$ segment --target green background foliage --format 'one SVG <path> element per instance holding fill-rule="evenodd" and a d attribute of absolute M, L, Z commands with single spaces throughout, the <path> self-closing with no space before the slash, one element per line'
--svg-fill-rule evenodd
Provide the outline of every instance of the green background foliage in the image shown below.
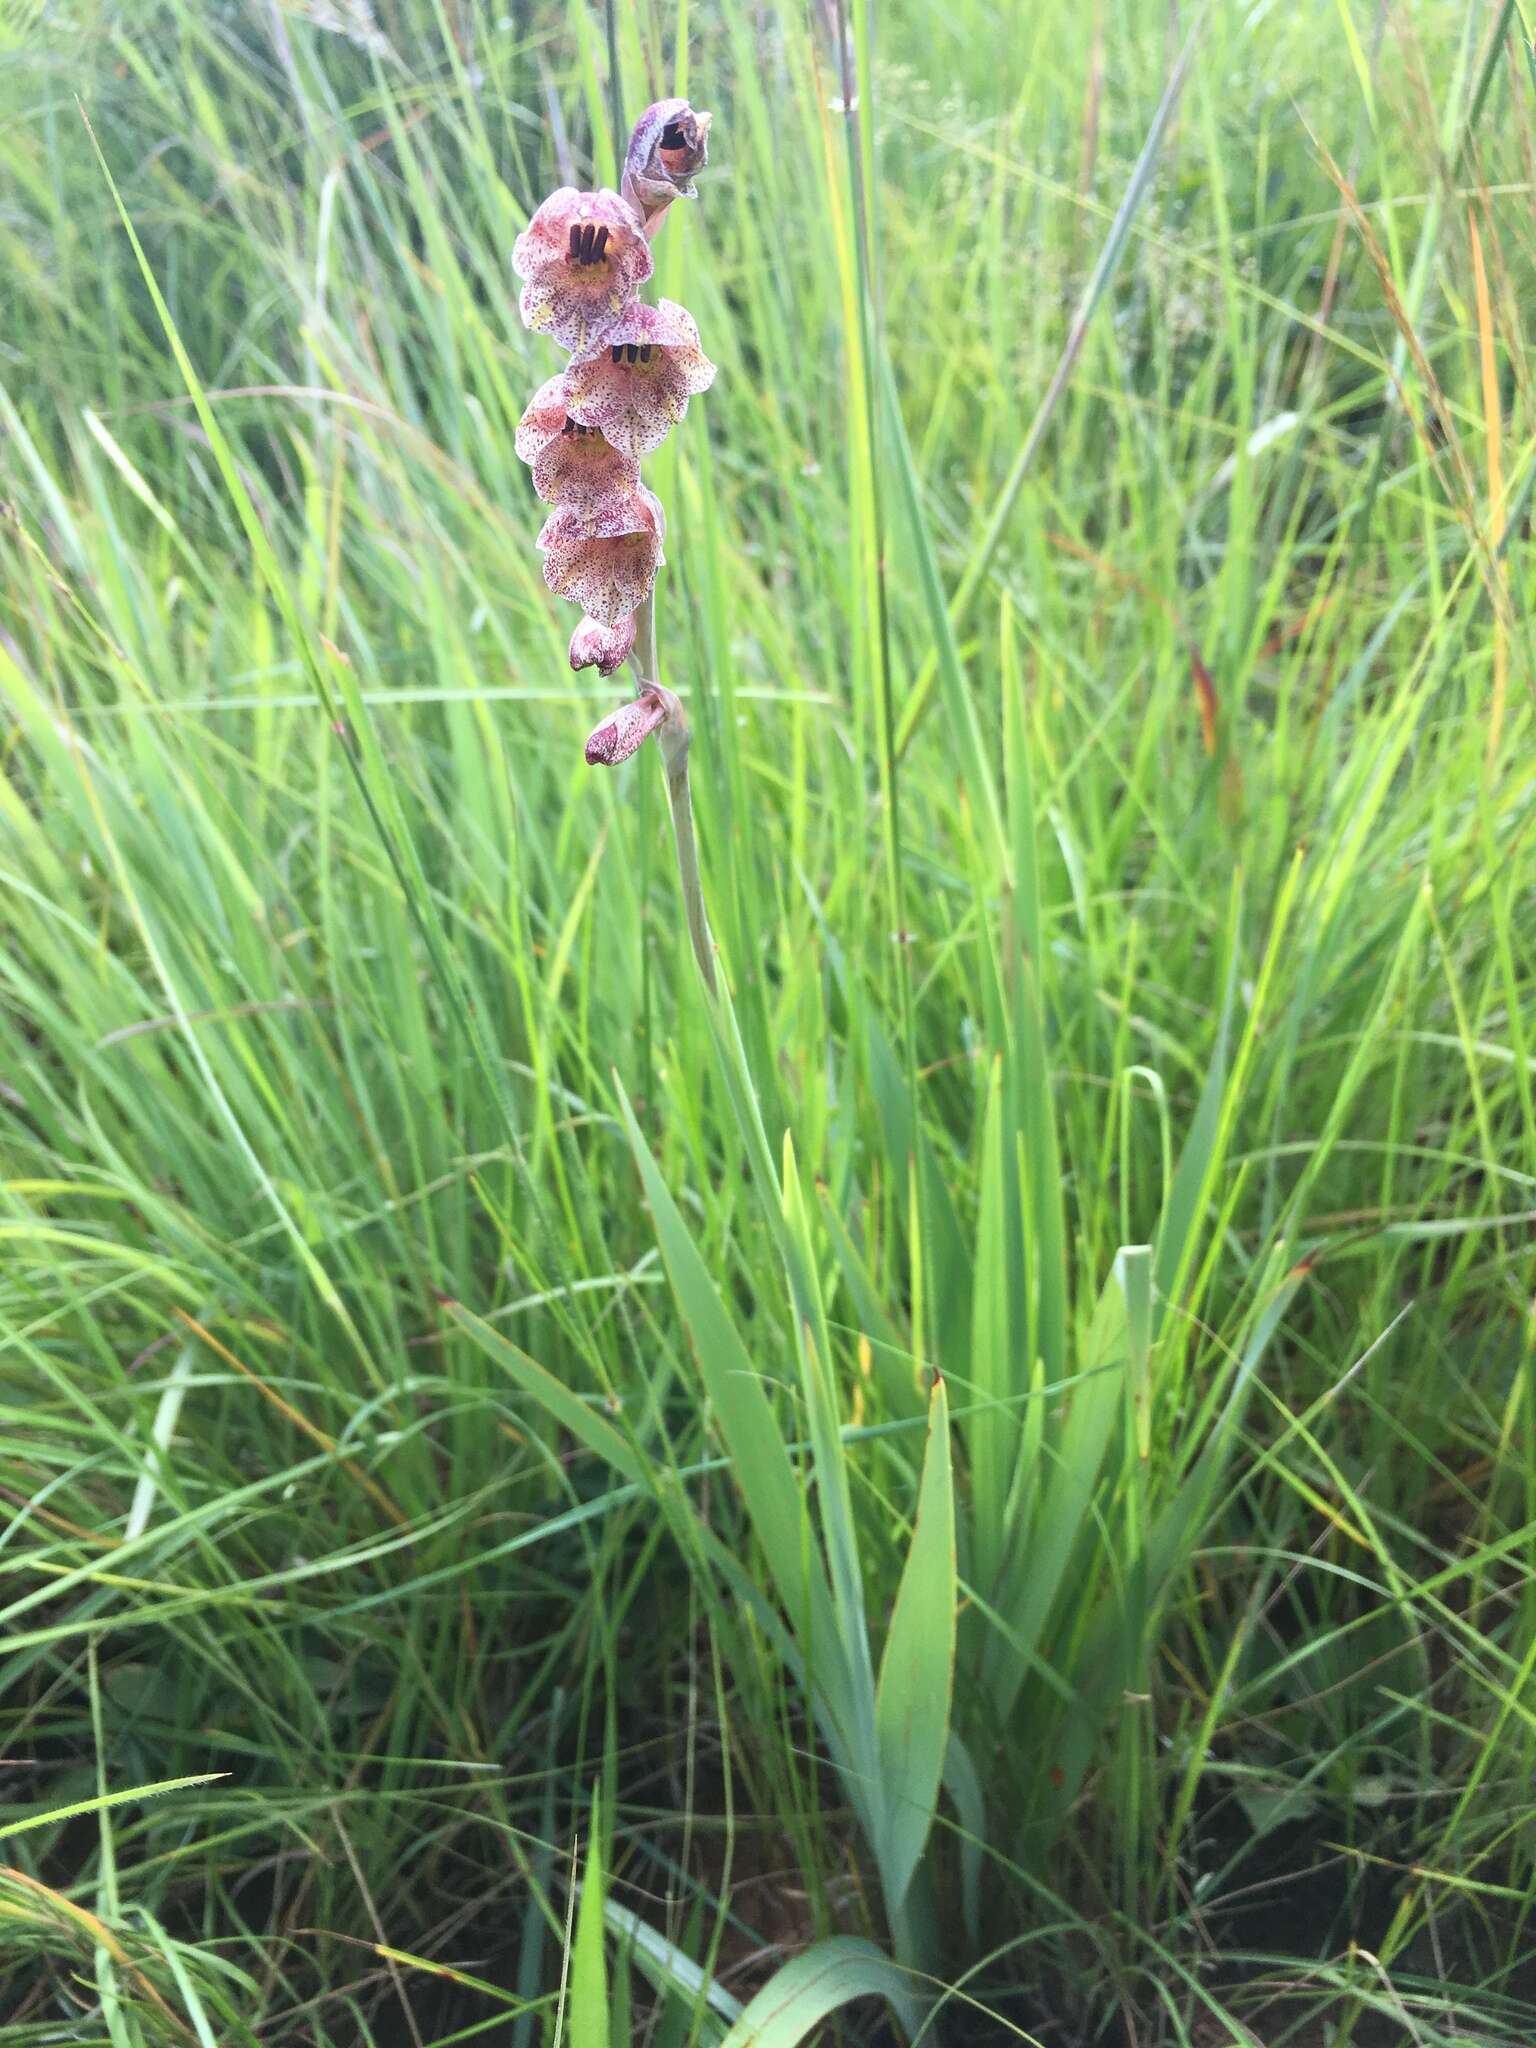
<path fill-rule="evenodd" d="M 1536 1129 L 1528 511 L 1536 414 L 1522 334 L 1536 283 L 1530 49 L 1522 0 L 855 5 L 497 6 L 493 0 L 86 0 L 0 10 L 0 1474 L 11 1517 L 0 1545 L 0 2037 L 19 2043 L 757 2042 L 1516 2043 L 1530 2038 L 1536 1637 L 1532 1278 Z M 706 998 L 682 923 L 657 762 L 589 772 L 580 743 L 617 691 L 570 676 L 513 428 L 556 356 L 517 324 L 510 243 L 549 187 L 613 179 L 612 84 L 628 115 L 673 90 L 715 111 L 711 168 L 657 242 L 657 287 L 692 308 L 720 376 L 646 470 L 671 520 L 659 612 L 663 679 L 688 699 L 701 853 L 726 998 Z"/>

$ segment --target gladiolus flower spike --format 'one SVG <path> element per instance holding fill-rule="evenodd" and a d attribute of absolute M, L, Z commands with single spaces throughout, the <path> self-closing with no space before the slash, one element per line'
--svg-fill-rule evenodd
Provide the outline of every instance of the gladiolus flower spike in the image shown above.
<path fill-rule="evenodd" d="M 674 197 L 695 195 L 691 177 L 706 161 L 710 117 L 675 99 L 657 102 L 637 122 L 626 154 L 622 194 L 562 187 L 543 201 L 514 245 L 512 265 L 522 284 L 520 310 L 525 325 L 559 343 L 571 359 L 532 398 L 516 430 L 515 452 L 530 467 L 536 494 L 553 508 L 537 540 L 550 590 L 582 606 L 584 616 L 570 640 L 570 665 L 610 674 L 626 660 L 644 664 L 651 659 L 650 635 L 638 631 L 663 559 L 664 512 L 641 480 L 640 459 L 657 448 L 715 376 L 690 313 L 670 299 L 647 305 L 636 296 L 654 269 L 649 245 Z M 658 679 L 642 673 L 642 689 Z"/>
<path fill-rule="evenodd" d="M 638 294 L 654 272 L 650 246 L 675 198 L 694 196 L 693 175 L 706 164 L 711 117 L 674 98 L 654 103 L 635 126 L 625 155 L 621 193 L 560 188 L 541 203 L 513 247 L 512 268 L 522 283 L 519 305 L 525 327 L 550 337 L 570 359 L 532 398 L 516 430 L 515 453 L 530 467 L 536 495 L 552 508 L 537 539 L 549 590 L 582 607 L 569 647 L 569 667 L 610 675 L 627 660 L 635 669 L 638 693 L 591 732 L 584 751 L 588 764 L 617 766 L 655 734 L 662 750 L 689 935 L 706 990 L 715 993 L 713 952 L 700 881 L 688 779 L 689 726 L 682 704 L 657 676 L 653 593 L 665 534 L 664 508 L 641 480 L 641 458 L 655 450 L 715 377 L 691 313 L 671 300 L 643 303 Z"/>

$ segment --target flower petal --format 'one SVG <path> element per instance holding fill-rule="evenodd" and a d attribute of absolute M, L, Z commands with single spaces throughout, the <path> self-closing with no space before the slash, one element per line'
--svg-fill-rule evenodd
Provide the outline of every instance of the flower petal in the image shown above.
<path fill-rule="evenodd" d="M 551 439 L 562 433 L 568 416 L 564 380 L 562 373 L 551 378 L 540 388 L 525 410 L 515 433 L 515 451 L 522 461 L 531 465 Z"/>
<path fill-rule="evenodd" d="M 676 350 L 693 350 L 701 353 L 699 330 L 692 314 L 679 303 L 662 297 L 654 306 L 638 300 L 632 304 L 615 324 L 609 343 L 648 343 Z"/>
<path fill-rule="evenodd" d="M 593 731 L 586 742 L 585 759 L 589 765 L 615 765 L 629 758 L 664 723 L 668 713 L 667 705 L 658 691 L 648 690 L 623 705 Z"/>
<path fill-rule="evenodd" d="M 608 331 L 652 271 L 652 259 L 640 217 L 630 205 L 609 189 L 587 194 L 565 186 L 544 201 L 515 242 L 511 265 L 523 282 L 519 305 L 525 325 L 548 335 L 563 347 L 578 352 L 603 345 Z"/>
<path fill-rule="evenodd" d="M 573 425 L 552 438 L 533 463 L 533 480 L 537 494 L 548 503 L 574 511 L 593 531 L 606 520 L 615 502 L 629 500 L 639 483 L 639 462 L 613 447 L 597 431 Z"/>
<path fill-rule="evenodd" d="M 608 500 L 589 517 L 584 517 L 565 507 L 557 508 L 546 521 L 535 543 L 540 550 L 562 546 L 575 539 L 597 537 L 606 538 L 629 534 L 652 534 L 659 545 L 665 535 L 665 516 L 660 500 L 643 484 L 625 496 Z"/>
<path fill-rule="evenodd" d="M 546 198 L 531 216 L 528 226 L 515 240 L 511 267 L 520 278 L 532 278 L 547 261 L 559 259 L 568 249 L 568 228 L 575 221 L 584 194 L 569 186 L 560 188 Z"/>
<path fill-rule="evenodd" d="M 677 303 L 664 299 L 656 306 L 632 304 L 613 325 L 607 349 L 575 359 L 566 374 L 566 402 L 572 417 L 597 430 L 616 447 L 639 458 L 661 444 L 670 428 L 685 416 L 689 397 L 710 387 L 716 369 L 699 347 L 697 327 L 689 313 Z"/>
<path fill-rule="evenodd" d="M 594 665 L 602 676 L 609 676 L 629 658 L 634 648 L 638 624 L 638 613 L 630 613 L 615 625 L 610 626 L 590 617 L 583 616 L 572 636 L 569 651 L 569 664 L 574 672 Z"/>
<path fill-rule="evenodd" d="M 628 498 L 603 507 L 599 517 L 587 523 L 569 508 L 558 508 L 546 522 L 537 544 L 545 554 L 544 579 L 554 593 L 580 604 L 586 615 L 602 624 L 615 627 L 648 596 L 662 560 L 663 521 L 658 501 L 643 486 Z"/>

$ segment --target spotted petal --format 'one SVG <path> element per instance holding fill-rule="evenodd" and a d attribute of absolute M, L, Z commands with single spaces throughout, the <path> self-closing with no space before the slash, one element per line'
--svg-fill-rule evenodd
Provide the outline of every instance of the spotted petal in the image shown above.
<path fill-rule="evenodd" d="M 655 449 L 686 413 L 689 397 L 709 388 L 717 371 L 700 347 L 696 323 L 684 307 L 664 298 L 654 307 L 637 302 L 614 325 L 606 348 L 574 359 L 565 373 L 566 403 L 572 418 L 599 431 L 613 446 L 637 458 Z"/>
<path fill-rule="evenodd" d="M 551 378 L 539 389 L 523 414 L 515 433 L 515 452 L 522 461 L 531 465 L 548 442 L 562 432 L 568 417 L 563 373 Z"/>
<path fill-rule="evenodd" d="M 519 307 L 525 326 L 549 336 L 568 351 L 581 352 L 605 345 L 609 332 L 652 271 L 652 258 L 641 220 L 632 207 L 610 189 L 588 194 L 564 186 L 542 203 L 513 247 L 512 269 L 524 280 Z"/>
<path fill-rule="evenodd" d="M 610 501 L 629 498 L 640 483 L 639 459 L 614 449 L 597 431 L 574 420 L 567 412 L 564 373 L 546 382 L 527 409 L 516 431 L 515 448 L 520 457 L 531 465 L 536 493 L 550 504 L 570 507 L 590 523 Z"/>
<path fill-rule="evenodd" d="M 593 731 L 586 742 L 585 759 L 589 765 L 615 765 L 631 757 L 638 749 L 666 720 L 668 707 L 660 692 L 650 688 L 623 705 Z"/>
<path fill-rule="evenodd" d="M 536 543 L 545 555 L 544 578 L 551 591 L 580 605 L 589 618 L 613 627 L 640 604 L 649 593 L 662 560 L 664 518 L 660 504 L 643 485 L 626 498 L 609 502 L 585 520 L 566 506 L 556 509 L 546 523 Z"/>
<path fill-rule="evenodd" d="M 584 616 L 572 635 L 569 651 L 569 665 L 574 672 L 594 665 L 602 676 L 609 676 L 627 660 L 633 651 L 637 634 L 638 614 L 632 612 L 614 625 L 607 625 L 593 618 Z"/>

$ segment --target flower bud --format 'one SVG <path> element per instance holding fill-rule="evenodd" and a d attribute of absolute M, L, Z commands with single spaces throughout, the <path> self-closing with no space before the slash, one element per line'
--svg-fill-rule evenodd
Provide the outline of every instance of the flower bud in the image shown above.
<path fill-rule="evenodd" d="M 687 101 L 673 98 L 652 104 L 637 121 L 627 149 L 622 184 L 623 196 L 644 221 L 647 235 L 654 236 L 672 199 L 696 196 L 691 177 L 707 163 L 707 140 L 713 116 L 695 111 Z"/>
<path fill-rule="evenodd" d="M 668 719 L 670 707 L 664 693 L 654 688 L 648 688 L 638 696 L 622 705 L 591 733 L 584 747 L 587 765 L 616 765 L 628 759 Z"/>

